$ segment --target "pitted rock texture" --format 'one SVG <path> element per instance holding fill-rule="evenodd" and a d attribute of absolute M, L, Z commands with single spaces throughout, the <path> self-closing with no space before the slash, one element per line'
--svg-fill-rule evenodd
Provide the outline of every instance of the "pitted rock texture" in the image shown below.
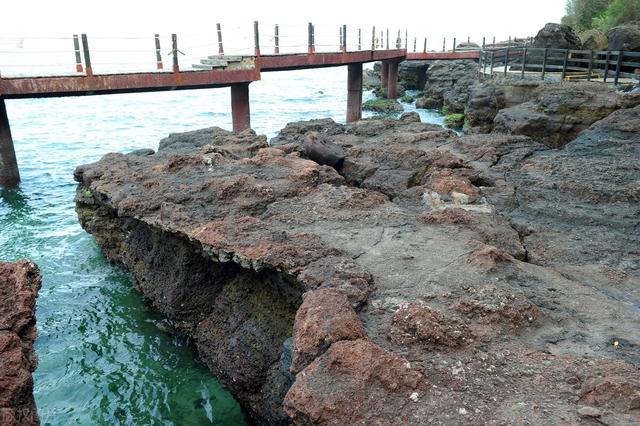
<path fill-rule="evenodd" d="M 471 86 L 477 82 L 478 64 L 471 60 L 456 60 L 454 61 L 437 61 L 430 65 L 426 73 L 426 81 L 422 97 L 418 99 L 416 105 L 426 108 L 433 108 L 444 107 L 450 113 L 463 113 L 469 96 L 468 91 Z"/>
<path fill-rule="evenodd" d="M 33 346 L 36 337 L 35 316 L 35 302 L 41 283 L 38 267 L 30 261 L 22 260 L 15 263 L 0 263 L 0 425 L 7 426 L 37 425 L 40 423 L 33 395 L 33 386 L 32 373 L 37 367 L 37 358 Z"/>
<path fill-rule="evenodd" d="M 99 162 L 78 168 L 77 210 L 84 228 L 92 232 L 109 257 L 131 269 L 137 285 L 161 311 L 178 322 L 192 336 L 203 360 L 247 409 L 251 420 L 260 423 L 328 424 L 577 424 L 586 406 L 600 411 L 603 420 L 638 422 L 634 399 L 615 400 L 613 387 L 591 383 L 621 377 L 620 389 L 637 389 L 640 361 L 639 296 L 640 262 L 638 231 L 638 109 L 625 108 L 598 122 L 561 150 L 548 148 L 526 136 L 498 134 L 459 136 L 438 126 L 421 123 L 417 114 L 405 114 L 398 120 L 379 118 L 343 125 L 325 119 L 290 124 L 266 147 L 253 151 L 264 139 L 249 132 L 238 136 L 219 132 L 216 144 L 143 154 L 109 154 Z M 344 162 L 338 169 L 300 157 L 307 135 L 318 135 L 344 151 Z M 233 147 L 245 144 L 249 152 L 223 149 L 228 144 Z"/>

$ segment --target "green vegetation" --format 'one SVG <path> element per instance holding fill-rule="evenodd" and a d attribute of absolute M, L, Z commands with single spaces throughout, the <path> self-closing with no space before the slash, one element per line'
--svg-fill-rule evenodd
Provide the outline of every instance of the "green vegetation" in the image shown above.
<path fill-rule="evenodd" d="M 640 0 L 567 0 L 566 5 L 566 16 L 562 18 L 562 22 L 571 26 L 578 32 L 582 32 L 593 28 L 605 31 L 619 25 L 636 21 L 640 21 Z"/>
<path fill-rule="evenodd" d="M 397 112 L 401 112 L 404 110 L 401 104 L 397 100 L 393 99 L 371 99 L 373 100 L 366 101 L 363 105 L 363 109 L 366 110 L 387 113 Z"/>
<path fill-rule="evenodd" d="M 455 128 L 459 128 L 463 127 L 465 119 L 465 115 L 461 113 L 453 113 L 455 114 L 450 114 L 446 116 L 444 120 L 444 124 L 446 127 Z"/>
<path fill-rule="evenodd" d="M 407 103 L 411 103 L 415 100 L 414 99 L 411 95 L 404 95 L 401 99 L 402 102 Z"/>

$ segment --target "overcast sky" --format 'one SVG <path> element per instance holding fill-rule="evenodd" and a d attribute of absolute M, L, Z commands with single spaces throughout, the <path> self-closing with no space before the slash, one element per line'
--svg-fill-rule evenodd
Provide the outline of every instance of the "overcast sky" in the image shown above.
<path fill-rule="evenodd" d="M 226 28 L 241 27 L 251 34 L 252 20 L 259 20 L 264 31 L 272 28 L 273 23 L 298 25 L 304 29 L 307 22 L 312 21 L 318 26 L 348 24 L 369 29 L 364 33 L 369 35 L 371 26 L 408 29 L 411 35 L 436 39 L 451 37 L 481 39 L 482 36 L 504 38 L 510 35 L 526 36 L 533 35 L 547 22 L 558 22 L 563 14 L 565 0 L 540 0 L 534 1 L 506 0 L 440 0 L 370 1 L 328 0 L 312 1 L 244 0 L 210 1 L 196 0 L 152 1 L 120 0 L 84 1 L 72 0 L 2 0 L 0 36 L 64 35 L 81 32 L 98 35 L 134 35 L 158 32 L 197 33 L 212 31 L 216 22 L 221 22 Z"/>

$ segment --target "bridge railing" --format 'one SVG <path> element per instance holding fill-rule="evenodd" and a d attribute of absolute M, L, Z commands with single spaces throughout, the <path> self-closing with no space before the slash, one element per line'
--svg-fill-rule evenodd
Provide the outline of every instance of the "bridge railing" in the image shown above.
<path fill-rule="evenodd" d="M 480 52 L 480 70 L 483 74 L 491 76 L 499 74 L 508 75 L 519 74 L 522 79 L 527 75 L 538 74 L 543 81 L 547 75 L 553 73 L 562 80 L 569 79 L 601 80 L 605 82 L 612 80 L 616 86 L 621 78 L 640 79 L 640 52 L 622 51 L 602 51 L 540 48 L 530 47 L 511 48 L 485 49 Z"/>

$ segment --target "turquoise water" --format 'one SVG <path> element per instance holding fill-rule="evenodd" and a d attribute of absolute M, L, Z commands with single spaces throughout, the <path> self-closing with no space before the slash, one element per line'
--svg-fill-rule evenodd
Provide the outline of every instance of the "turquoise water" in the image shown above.
<path fill-rule="evenodd" d="M 37 302 L 38 339 L 35 346 L 40 362 L 34 376 L 36 400 L 43 425 L 111 425 L 115 424 L 166 425 L 244 424 L 244 417 L 238 405 L 195 357 L 194 352 L 186 340 L 160 331 L 156 325 L 162 318 L 151 310 L 141 295 L 132 289 L 128 274 L 119 268 L 108 264 L 93 240 L 78 224 L 73 202 L 75 187 L 73 171 L 77 165 L 97 160 L 107 152 L 127 152 L 138 148 L 157 147 L 158 141 L 169 133 L 192 130 L 215 125 L 230 129 L 229 89 L 206 90 L 49 99 L 14 100 L 6 101 L 22 178 L 20 189 L 0 190 L 0 261 L 30 258 L 40 266 L 44 283 Z M 328 117 L 344 122 L 346 102 L 346 69 L 338 68 L 270 74 L 263 75 L 265 80 L 251 84 L 252 127 L 258 132 L 272 136 L 289 121 Z M 441 123 L 441 117 L 434 112 L 420 111 L 424 121 Z"/>

